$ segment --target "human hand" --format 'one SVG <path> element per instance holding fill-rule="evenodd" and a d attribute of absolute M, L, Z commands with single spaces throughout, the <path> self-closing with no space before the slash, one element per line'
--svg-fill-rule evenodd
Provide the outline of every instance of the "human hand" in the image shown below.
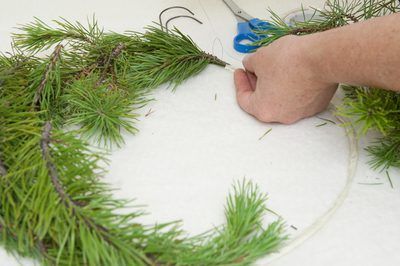
<path fill-rule="evenodd" d="M 319 58 L 313 58 L 313 52 L 309 40 L 304 36 L 286 36 L 276 41 L 269 46 L 258 49 L 255 53 L 248 55 L 243 59 L 243 64 L 246 70 L 241 69 L 235 70 L 234 77 L 238 103 L 243 110 L 254 116 L 259 120 L 265 122 L 277 122 L 287 124 L 293 123 L 303 118 L 314 115 L 326 109 L 337 88 L 338 84 L 331 82 L 327 82 L 324 78 L 324 71 L 319 68 Z"/>

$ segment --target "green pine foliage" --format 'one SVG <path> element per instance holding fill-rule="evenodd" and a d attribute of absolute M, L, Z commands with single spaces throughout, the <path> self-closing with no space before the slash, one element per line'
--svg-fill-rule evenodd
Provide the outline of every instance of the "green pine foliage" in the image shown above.
<path fill-rule="evenodd" d="M 378 131 L 381 135 L 367 150 L 371 156 L 371 166 L 375 169 L 379 169 L 383 170 L 392 167 L 400 167 L 400 98 L 399 93 L 382 89 L 343 85 L 345 93 L 345 97 L 342 105 L 339 109 L 339 114 L 345 116 L 352 118 L 359 127 L 360 136 L 370 131 Z M 266 37 L 258 42 L 259 45 L 267 45 L 280 38 L 287 35 L 304 35 L 323 31 L 380 16 L 386 15 L 400 11 L 400 2 L 396 0 L 331 0 L 326 3 L 324 8 L 320 10 L 315 9 L 314 15 L 309 19 L 305 19 L 297 22 L 292 25 L 288 25 L 277 15 L 271 11 L 272 20 L 270 22 L 273 26 L 270 30 L 259 32 Z"/>
<path fill-rule="evenodd" d="M 177 30 L 166 32 L 150 26 L 144 33 L 131 32 L 124 34 L 102 32 L 94 18 L 86 28 L 81 23 L 71 23 L 65 20 L 55 21 L 55 28 L 37 19 L 32 23 L 22 27 L 20 32 L 14 36 L 14 51 L 0 56 L 0 243 L 13 253 L 34 258 L 47 265 L 248 265 L 263 256 L 277 250 L 286 238 L 283 223 L 280 219 L 265 226 L 263 220 L 267 209 L 265 205 L 267 198 L 254 184 L 248 181 L 237 183 L 228 198 L 225 209 L 226 223 L 203 234 L 191 237 L 181 229 L 179 222 L 149 225 L 140 224 L 137 219 L 146 214 L 142 207 L 135 206 L 134 202 L 113 198 L 111 188 L 101 180 L 107 171 L 99 166 L 105 164 L 107 155 L 102 145 L 123 145 L 122 132 L 136 133 L 136 110 L 146 104 L 152 89 L 165 83 L 177 86 L 190 77 L 202 71 L 208 64 L 225 65 L 223 61 L 200 50 L 190 38 Z M 97 149 L 87 144 L 87 138 L 96 140 L 100 145 Z"/>
<path fill-rule="evenodd" d="M 98 79 L 98 75 L 91 75 L 91 76 L 81 79 L 75 81 L 67 87 L 62 99 L 64 104 L 68 109 L 66 112 L 68 117 L 67 124 L 72 125 L 81 125 L 81 131 L 83 135 L 101 142 L 122 143 L 123 141 L 121 134 L 121 130 L 134 134 L 137 130 L 132 123 L 136 118 L 135 109 L 135 97 L 131 97 L 126 90 L 120 90 L 118 87 L 111 89 L 106 85 L 100 84 L 96 86 Z"/>
<path fill-rule="evenodd" d="M 397 92 L 384 90 L 377 88 L 373 88 L 350 86 L 343 86 L 345 97 L 343 104 L 339 110 L 340 114 L 352 118 L 359 127 L 359 131 L 362 136 L 370 131 L 377 131 L 382 135 L 376 140 L 366 149 L 371 156 L 370 164 L 373 168 L 383 170 L 392 167 L 400 167 L 400 94 Z"/>
<path fill-rule="evenodd" d="M 156 27 L 150 25 L 145 33 L 141 36 L 143 40 L 141 51 L 136 53 L 131 66 L 131 74 L 129 77 L 129 82 L 132 86 L 152 88 L 156 87 L 164 83 L 172 83 L 178 85 L 189 77 L 197 74 L 205 68 L 209 63 L 224 66 L 227 64 L 214 56 L 203 52 L 197 46 L 190 37 L 175 29 L 175 34 L 171 34 Z"/>
<path fill-rule="evenodd" d="M 266 31 L 259 31 L 259 33 L 265 37 L 255 44 L 265 46 L 282 37 L 288 35 L 305 35 L 323 31 L 369 19 L 375 17 L 382 16 L 397 12 L 400 10 L 400 6 L 398 0 L 328 0 L 322 9 L 310 8 L 314 14 L 309 19 L 306 15 L 306 10 L 303 8 L 304 17 L 304 21 L 296 21 L 293 25 L 289 25 L 278 15 L 274 11 L 270 10 L 271 21 L 272 27 Z"/>

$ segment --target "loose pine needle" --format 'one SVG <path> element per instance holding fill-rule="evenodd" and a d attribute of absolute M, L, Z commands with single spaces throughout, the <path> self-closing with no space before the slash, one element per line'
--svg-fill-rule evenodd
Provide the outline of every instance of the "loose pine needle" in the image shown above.
<path fill-rule="evenodd" d="M 145 113 L 145 117 L 147 117 L 153 113 L 156 112 L 150 108 L 146 114 Z"/>
<path fill-rule="evenodd" d="M 322 123 L 315 126 L 317 127 L 321 127 L 327 125 L 327 122 Z"/>
<path fill-rule="evenodd" d="M 333 123 L 331 124 L 336 124 L 336 122 L 332 120 L 325 118 L 317 116 L 316 115 L 317 118 L 322 120 L 326 122 Z"/>
<path fill-rule="evenodd" d="M 272 128 L 268 129 L 262 136 L 260 136 L 258 140 L 262 140 L 266 135 L 272 131 Z"/>
<path fill-rule="evenodd" d="M 388 171 L 386 171 L 386 175 L 389 181 L 390 185 L 392 189 L 394 188 L 391 178 Z"/>
<path fill-rule="evenodd" d="M 360 182 L 357 184 L 364 185 L 383 185 L 383 183 L 368 183 Z"/>

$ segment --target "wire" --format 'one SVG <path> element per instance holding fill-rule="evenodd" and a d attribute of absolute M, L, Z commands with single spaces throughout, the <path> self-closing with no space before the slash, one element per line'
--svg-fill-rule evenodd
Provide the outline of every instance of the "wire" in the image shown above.
<path fill-rule="evenodd" d="M 309 226 L 297 236 L 291 239 L 281 248 L 279 252 L 271 255 L 265 259 L 265 263 L 270 263 L 279 259 L 291 252 L 293 250 L 301 245 L 314 235 L 328 223 L 347 198 L 355 177 L 359 157 L 357 137 L 355 130 L 350 122 L 346 118 L 336 115 L 337 109 L 335 105 L 329 104 L 328 110 L 343 124 L 349 125 L 344 127 L 348 141 L 349 149 L 349 153 L 347 169 L 347 177 L 346 182 L 343 188 L 328 210 L 319 217 Z M 227 65 L 225 69 L 231 72 L 235 70 L 232 66 Z"/>
<path fill-rule="evenodd" d="M 166 8 L 160 12 L 159 17 L 159 23 L 161 27 L 162 31 L 163 30 L 162 15 L 167 11 L 173 9 L 183 9 L 187 11 L 192 15 L 194 16 L 194 13 L 189 9 L 185 7 L 181 6 L 172 6 L 167 8 Z"/>
<path fill-rule="evenodd" d="M 328 223 L 339 208 L 342 206 L 348 195 L 352 184 L 354 180 L 357 168 L 358 158 L 358 146 L 357 137 L 354 129 L 346 118 L 340 117 L 336 115 L 337 109 L 333 104 L 330 104 L 329 109 L 334 116 L 342 123 L 348 124 L 349 126 L 344 127 L 347 135 L 349 147 L 349 154 L 347 170 L 347 178 L 346 183 L 342 190 L 336 199 L 328 210 L 322 215 L 314 221 L 314 223 L 307 228 L 301 233 L 297 237 L 293 238 L 277 253 L 267 258 L 266 261 L 269 263 L 277 260 L 289 253 L 293 250 L 301 245 L 307 240 L 314 235 Z"/>
<path fill-rule="evenodd" d="M 167 20 L 166 24 L 165 25 L 166 30 L 168 31 L 168 26 L 169 22 L 175 19 L 180 18 L 189 18 L 196 21 L 200 24 L 203 24 L 203 22 L 202 22 L 196 18 L 191 16 L 185 15 L 177 15 L 179 16 L 175 16 Z"/>

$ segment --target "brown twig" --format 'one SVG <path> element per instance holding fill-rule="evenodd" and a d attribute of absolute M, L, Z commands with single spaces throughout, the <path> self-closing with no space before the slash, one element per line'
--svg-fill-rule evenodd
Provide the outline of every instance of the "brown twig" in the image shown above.
<path fill-rule="evenodd" d="M 228 63 L 220 59 L 216 56 L 211 54 L 206 53 L 204 56 L 204 58 L 208 59 L 210 63 L 224 67 L 230 64 L 228 64 Z"/>
<path fill-rule="evenodd" d="M 100 86 L 104 81 L 109 70 L 111 64 L 122 52 L 125 47 L 125 44 L 121 43 L 119 43 L 113 50 L 111 53 L 108 57 L 107 61 L 105 62 L 103 70 L 101 75 L 99 79 L 96 84 L 96 87 Z"/>
<path fill-rule="evenodd" d="M 51 136 L 51 131 L 52 127 L 50 122 L 47 120 L 43 129 L 41 143 L 40 141 L 40 146 L 42 151 L 42 155 L 46 163 L 47 168 L 53 185 L 56 191 L 59 195 L 64 204 L 68 207 L 82 207 L 88 205 L 82 202 L 75 201 L 66 193 L 60 181 L 57 169 L 52 160 L 50 152 L 50 142 L 52 141 Z"/>
<path fill-rule="evenodd" d="M 51 139 L 51 132 L 52 128 L 51 124 L 48 120 L 43 127 L 42 136 L 40 143 L 40 147 L 42 151 L 42 155 L 45 162 L 48 170 L 48 174 L 57 193 L 61 198 L 63 203 L 67 208 L 72 210 L 72 215 L 76 216 L 78 219 L 82 219 L 85 225 L 89 228 L 99 233 L 100 237 L 111 246 L 118 250 L 122 247 L 116 243 L 112 241 L 112 233 L 105 227 L 96 223 L 92 218 L 86 216 L 79 211 L 82 206 L 79 202 L 73 200 L 67 193 L 64 189 L 61 183 L 57 169 L 51 157 L 50 147 Z M 40 245 L 44 243 L 39 243 L 39 249 L 42 251 L 44 246 L 40 246 Z M 149 263 L 151 262 L 146 259 Z M 127 245 L 130 243 L 126 243 Z"/>
<path fill-rule="evenodd" d="M 101 232 L 104 238 L 109 244 L 114 245 L 108 236 L 109 232 L 108 229 L 103 226 L 98 224 L 90 218 L 78 214 L 80 207 L 85 206 L 80 202 L 74 201 L 67 193 L 64 189 L 61 183 L 57 169 L 51 157 L 50 149 L 51 135 L 52 125 L 48 120 L 44 126 L 40 143 L 40 147 L 42 151 L 42 155 L 47 167 L 49 176 L 54 187 L 57 193 L 60 197 L 64 205 L 68 208 L 72 209 L 72 214 L 80 216 L 88 227 Z"/>
<path fill-rule="evenodd" d="M 147 117 L 153 113 L 156 112 L 150 108 L 146 114 L 145 113 L 145 117 Z"/>
<path fill-rule="evenodd" d="M 293 28 L 290 32 L 289 34 L 294 35 L 310 34 L 313 33 L 324 31 L 332 29 L 332 27 L 328 26 L 324 26 L 326 27 L 305 27 Z"/>
<path fill-rule="evenodd" d="M 35 110 L 38 111 L 40 110 L 40 106 L 41 96 L 45 86 L 48 81 L 51 72 L 54 68 L 56 66 L 57 62 L 60 58 L 63 45 L 59 44 L 55 48 L 53 52 L 50 57 L 50 61 L 48 65 L 47 66 L 41 81 L 38 87 L 34 96 L 33 103 Z"/>
<path fill-rule="evenodd" d="M 42 155 L 46 163 L 46 166 L 48 170 L 49 174 L 50 177 L 54 187 L 63 202 L 68 205 L 72 200 L 69 196 L 65 191 L 60 183 L 58 173 L 56 167 L 53 163 L 51 158 L 49 145 L 51 141 L 51 131 L 52 127 L 50 122 L 46 122 L 42 133 L 42 138 L 40 142 L 40 146 L 42 151 Z"/>
<path fill-rule="evenodd" d="M 6 167 L 4 163 L 1 159 L 0 157 L 0 177 L 2 177 L 6 175 L 7 175 L 7 171 Z"/>
<path fill-rule="evenodd" d="M 359 22 L 359 21 L 354 15 L 350 14 L 346 14 L 345 17 L 349 19 L 355 23 Z"/>

